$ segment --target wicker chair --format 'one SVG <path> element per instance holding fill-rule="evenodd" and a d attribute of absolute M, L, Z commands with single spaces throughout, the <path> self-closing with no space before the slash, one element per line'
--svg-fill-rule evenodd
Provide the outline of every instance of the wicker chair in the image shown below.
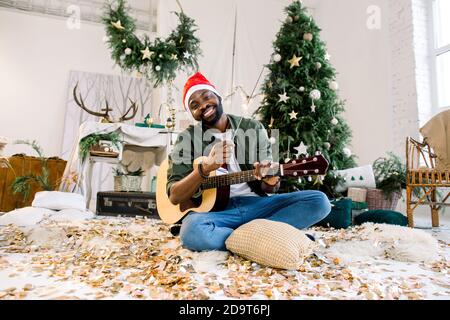
<path fill-rule="evenodd" d="M 413 211 L 420 205 L 427 205 L 431 207 L 432 227 L 439 227 L 439 210 L 444 206 L 450 206 L 446 202 L 450 195 L 450 191 L 443 197 L 442 202 L 437 202 L 437 192 L 439 188 L 450 188 L 450 171 L 446 170 L 440 170 L 436 169 L 436 160 L 437 156 L 433 153 L 432 149 L 429 144 L 425 141 L 421 143 L 408 136 L 406 143 L 407 172 L 406 189 L 406 207 L 409 227 L 414 228 Z M 421 188 L 423 192 L 420 197 L 413 197 L 413 192 L 415 188 Z"/>

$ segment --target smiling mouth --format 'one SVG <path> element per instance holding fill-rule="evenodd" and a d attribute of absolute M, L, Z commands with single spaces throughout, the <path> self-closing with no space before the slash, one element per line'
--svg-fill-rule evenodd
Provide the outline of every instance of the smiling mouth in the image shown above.
<path fill-rule="evenodd" d="M 208 109 L 203 113 L 203 117 L 207 119 L 208 118 L 210 118 L 213 114 L 214 116 L 215 111 L 215 107 L 208 107 Z"/>

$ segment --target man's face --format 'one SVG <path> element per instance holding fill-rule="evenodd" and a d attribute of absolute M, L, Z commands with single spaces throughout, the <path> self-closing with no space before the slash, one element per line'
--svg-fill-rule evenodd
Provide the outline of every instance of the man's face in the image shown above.
<path fill-rule="evenodd" d="M 199 90 L 192 94 L 189 100 L 189 108 L 195 120 L 201 121 L 208 126 L 214 126 L 221 117 L 223 113 L 223 109 L 222 104 L 218 96 L 213 92 L 209 90 Z"/>

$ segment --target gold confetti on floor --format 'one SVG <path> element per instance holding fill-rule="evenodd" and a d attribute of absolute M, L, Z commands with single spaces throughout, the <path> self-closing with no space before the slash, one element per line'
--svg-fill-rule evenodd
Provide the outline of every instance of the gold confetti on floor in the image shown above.
<path fill-rule="evenodd" d="M 440 260 L 426 264 L 403 263 L 395 270 L 389 260 L 378 259 L 348 264 L 336 257 L 330 258 L 320 254 L 311 256 L 295 271 L 285 271 L 264 267 L 231 254 L 214 270 L 209 272 L 197 271 L 193 266 L 194 253 L 182 248 L 178 238 L 171 235 L 167 226 L 156 220 L 142 219 L 108 218 L 75 223 L 51 222 L 41 224 L 33 230 L 25 230 L 12 225 L 0 228 L 0 273 L 9 278 L 9 283 L 25 278 L 27 282 L 19 286 L 0 288 L 0 299 L 113 299 L 119 297 L 133 299 L 215 299 L 219 298 L 244 299 L 365 299 L 369 300 L 388 299 L 429 299 L 450 297 L 449 272 L 450 263 L 445 255 L 440 255 Z M 355 241 L 362 240 L 357 228 L 346 230 L 322 231 L 319 243 L 325 248 L 338 241 Z M 71 284 L 71 290 L 62 290 L 63 286 L 39 284 L 37 280 L 43 275 L 62 284 Z M 439 241 L 440 248 L 448 250 L 449 244 L 444 241 Z M 415 267 L 416 273 L 408 272 L 408 267 Z M 77 288 L 88 288 L 87 292 Z"/>

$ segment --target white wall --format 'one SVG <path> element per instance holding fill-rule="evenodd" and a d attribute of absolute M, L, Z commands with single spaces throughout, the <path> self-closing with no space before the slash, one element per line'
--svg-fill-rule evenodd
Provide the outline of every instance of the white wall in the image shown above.
<path fill-rule="evenodd" d="M 110 54 L 102 40 L 105 33 L 102 25 L 83 23 L 80 30 L 69 30 L 66 26 L 66 19 L 20 13 L 0 8 L 0 136 L 7 136 L 10 140 L 23 139 L 37 140 L 47 156 L 59 156 L 61 151 L 66 99 L 69 71 L 74 70 L 113 74 L 120 74 L 120 70 L 114 69 Z M 8 145 L 5 150 L 5 155 L 22 152 L 32 154 L 31 150 L 25 146 L 17 146 Z"/>
<path fill-rule="evenodd" d="M 369 164 L 392 148 L 392 109 L 390 103 L 389 43 L 387 19 L 388 15 L 387 0 L 341 0 L 325 1 L 321 0 L 318 5 L 316 21 L 322 29 L 322 38 L 327 44 L 328 50 L 331 56 L 331 61 L 338 74 L 337 78 L 340 85 L 340 96 L 345 102 L 346 111 L 345 116 L 353 132 L 352 150 L 358 157 L 358 163 L 362 165 Z M 370 30 L 367 26 L 368 15 L 367 9 L 371 4 L 379 7 L 381 15 L 381 29 Z"/>

